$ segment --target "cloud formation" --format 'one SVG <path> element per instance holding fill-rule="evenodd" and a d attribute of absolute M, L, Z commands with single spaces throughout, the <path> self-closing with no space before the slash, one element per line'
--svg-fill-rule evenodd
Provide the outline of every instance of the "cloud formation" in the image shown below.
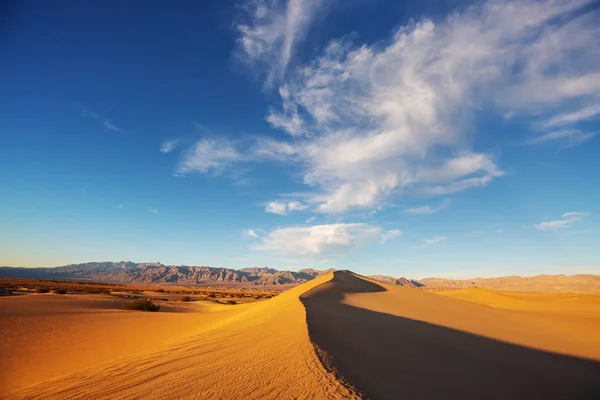
<path fill-rule="evenodd" d="M 575 129 L 566 129 L 564 130 L 560 130 L 549 132 L 540 136 L 530 139 L 524 142 L 524 144 L 533 145 L 541 144 L 549 142 L 560 141 L 568 146 L 575 146 L 586 142 L 592 139 L 596 134 L 592 132 L 583 132 L 579 130 Z"/>
<path fill-rule="evenodd" d="M 373 241 L 383 243 L 392 238 L 403 234 L 398 230 L 392 230 L 386 231 L 377 226 L 361 223 L 341 223 L 335 224 L 279 228 L 269 233 L 256 248 L 262 250 L 268 250 L 283 254 L 304 255 L 314 255 L 332 252 L 346 251 Z"/>
<path fill-rule="evenodd" d="M 564 214 L 563 214 L 561 219 L 557 220 L 542 222 L 533 226 L 539 230 L 550 230 L 570 227 L 576 222 L 580 220 L 588 214 L 583 212 L 569 212 Z"/>
<path fill-rule="evenodd" d="M 436 236 L 436 237 L 425 239 L 424 242 L 426 244 L 432 244 L 440 242 L 446 240 L 447 238 L 443 236 Z"/>
<path fill-rule="evenodd" d="M 246 158 L 236 150 L 234 144 L 225 139 L 218 139 L 205 137 L 196 142 L 193 146 L 185 151 L 176 172 L 179 174 L 184 174 L 194 172 L 204 173 L 213 170 L 218 170 L 237 162 L 242 161 Z"/>
<path fill-rule="evenodd" d="M 177 139 L 173 139 L 171 140 L 165 140 L 162 144 L 160 150 L 161 152 L 165 153 L 169 153 L 174 150 L 180 145 L 181 141 Z"/>
<path fill-rule="evenodd" d="M 297 42 L 303 40 L 310 25 L 316 13 L 322 5 L 322 0 L 250 0 L 243 3 L 244 15 L 244 22 L 236 22 L 236 28 L 239 34 L 238 43 L 239 56 L 243 61 L 259 67 L 265 76 L 265 86 L 271 86 L 276 81 L 283 79 Z"/>
<path fill-rule="evenodd" d="M 308 206 L 298 201 L 280 202 L 275 201 L 267 204 L 265 208 L 265 212 L 270 213 L 281 215 L 286 215 L 288 212 L 306 210 Z"/>
<path fill-rule="evenodd" d="M 243 235 L 254 238 L 259 238 L 259 235 L 257 234 L 255 230 L 251 229 L 246 229 L 248 230 L 243 231 Z"/>
<path fill-rule="evenodd" d="M 305 183 L 316 190 L 309 200 L 318 211 L 334 213 L 357 207 L 374 207 L 395 193 L 414 192 L 429 195 L 442 195 L 486 185 L 503 174 L 490 155 L 470 149 L 468 136 L 470 116 L 483 105 L 490 105 L 499 112 L 525 116 L 551 113 L 565 103 L 576 99 L 592 101 L 600 86 L 600 56 L 588 49 L 599 48 L 598 12 L 576 13 L 587 1 L 540 1 L 493 1 L 471 7 L 437 24 L 428 20 L 400 27 L 388 42 L 357 46 L 346 40 L 333 40 L 321 55 L 280 86 L 281 108 L 270 112 L 267 119 L 273 126 L 290 134 L 295 140 L 268 143 L 267 153 L 303 165 Z M 588 117 L 596 108 L 590 108 L 574 117 L 557 116 L 555 121 Z"/>
<path fill-rule="evenodd" d="M 97 120 L 106 128 L 112 131 L 119 132 L 123 132 L 123 129 L 116 126 L 108 120 L 101 117 L 93 111 L 85 107 L 80 104 L 75 103 L 75 105 L 80 111 L 82 116 L 89 118 Z"/>
<path fill-rule="evenodd" d="M 436 213 L 446 208 L 450 204 L 450 200 L 447 199 L 442 202 L 436 207 L 432 207 L 429 205 L 420 206 L 420 207 L 409 208 L 404 211 L 406 214 L 419 215 L 426 215 Z"/>
<path fill-rule="evenodd" d="M 442 196 L 488 185 L 505 174 L 493 156 L 472 146 L 473 137 L 482 134 L 473 123 L 481 110 L 524 118 L 541 133 L 526 143 L 535 144 L 560 140 L 572 145 L 591 140 L 594 135 L 571 126 L 598 115 L 600 84 L 600 21 L 600 12 L 587 6 L 592 0 L 494 0 L 478 3 L 437 22 L 427 19 L 398 27 L 388 39 L 376 43 L 361 44 L 348 37 L 330 41 L 319 55 L 302 67 L 292 70 L 288 66 L 293 49 L 304 36 L 320 5 L 317 0 L 275 1 L 257 0 L 244 3 L 247 21 L 237 23 L 240 51 L 264 70 L 269 82 L 278 82 L 279 104 L 268 110 L 266 120 L 276 129 L 288 133 L 287 138 L 258 137 L 253 145 L 245 146 L 213 139 L 199 142 L 183 161 L 178 173 L 205 172 L 235 163 L 264 161 L 287 163 L 296 167 L 307 190 L 284 195 L 286 202 L 272 201 L 265 211 L 282 215 L 308 207 L 311 211 L 339 215 L 353 209 L 381 209 L 396 195 Z M 424 205 L 412 213 L 432 213 L 436 208 Z M 289 207 L 290 201 L 299 201 L 301 208 Z"/>

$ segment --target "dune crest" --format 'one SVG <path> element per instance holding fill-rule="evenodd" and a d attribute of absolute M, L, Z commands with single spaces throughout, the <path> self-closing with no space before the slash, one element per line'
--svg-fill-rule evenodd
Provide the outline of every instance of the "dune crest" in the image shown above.
<path fill-rule="evenodd" d="M 133 398 L 156 399 L 178 398 L 193 399 L 254 398 L 356 398 L 354 394 L 338 382 L 321 364 L 309 339 L 304 308 L 298 297 L 303 293 L 331 279 L 333 275 L 327 274 L 267 301 L 240 306 L 242 311 L 226 319 L 213 324 L 200 333 L 176 344 L 139 356 L 129 357 L 95 366 L 85 370 L 28 387 L 11 394 L 11 398 L 110 399 L 128 399 Z"/>

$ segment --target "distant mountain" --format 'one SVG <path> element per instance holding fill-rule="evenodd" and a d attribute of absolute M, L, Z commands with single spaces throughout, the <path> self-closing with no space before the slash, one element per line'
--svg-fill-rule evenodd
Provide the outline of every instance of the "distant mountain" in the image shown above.
<path fill-rule="evenodd" d="M 393 285 L 404 286 L 416 288 L 423 286 L 423 284 L 418 281 L 414 280 L 410 280 L 406 278 L 402 277 L 398 278 L 388 276 L 378 275 L 370 275 L 369 278 L 385 283 Z"/>
<path fill-rule="evenodd" d="M 301 284 L 334 270 L 302 269 L 298 271 L 280 271 L 265 267 L 244 268 L 239 270 L 204 266 L 180 266 L 164 265 L 158 262 L 140 263 L 122 261 L 120 262 L 93 262 L 50 268 L 24 268 L 0 267 L 0 277 L 12 277 L 67 280 L 80 280 L 136 284 L 162 284 L 210 286 L 277 286 L 284 285 L 291 286 Z M 467 280 L 456 280 L 437 278 L 430 278 L 415 280 L 372 274 L 369 278 L 385 283 L 401 286 L 434 290 L 468 288 L 472 287 L 511 291 L 593 293 L 600 294 L 600 275 L 541 275 L 529 277 L 514 276 L 494 278 L 479 278 Z"/>
<path fill-rule="evenodd" d="M 240 270 L 202 266 L 170 266 L 159 263 L 139 263 L 120 261 L 122 262 L 92 262 L 81 264 L 75 264 L 52 268 L 22 268 L 0 267 L 0 277 L 13 277 L 47 279 L 62 279 L 144 284 L 213 285 L 223 285 L 227 284 L 248 286 L 253 285 L 265 286 L 282 285 L 294 285 L 303 283 L 333 270 L 324 270 L 304 269 L 297 272 L 289 271 L 279 271 L 268 268 L 244 268 Z"/>

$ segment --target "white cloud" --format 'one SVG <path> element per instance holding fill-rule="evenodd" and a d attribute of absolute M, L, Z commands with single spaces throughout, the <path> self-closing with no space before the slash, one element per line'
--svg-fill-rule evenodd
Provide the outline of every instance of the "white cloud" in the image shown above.
<path fill-rule="evenodd" d="M 106 119 L 103 123 L 104 126 L 110 130 L 118 132 L 122 132 L 122 129 L 117 127 L 109 121 L 107 120 Z"/>
<path fill-rule="evenodd" d="M 450 200 L 446 199 L 438 206 L 436 207 L 432 207 L 428 205 L 406 209 L 404 212 L 407 214 L 420 215 L 426 215 L 436 213 L 446 208 L 450 204 Z"/>
<path fill-rule="evenodd" d="M 432 244 L 440 242 L 446 240 L 447 238 L 443 236 L 436 236 L 436 237 L 425 239 L 424 242 L 426 244 Z"/>
<path fill-rule="evenodd" d="M 119 204 L 118 203 L 117 208 L 122 209 L 126 208 L 125 207 L 125 205 L 123 204 Z"/>
<path fill-rule="evenodd" d="M 256 232 L 256 231 L 252 229 L 248 229 L 243 231 L 243 235 L 254 238 L 259 238 L 259 236 Z"/>
<path fill-rule="evenodd" d="M 236 27 L 240 35 L 238 42 L 239 55 L 242 60 L 262 68 L 266 76 L 266 85 L 269 86 L 275 81 L 283 78 L 294 51 L 295 45 L 304 38 L 309 27 L 316 13 L 321 6 L 322 1 L 318 0 L 247 0 L 243 5 L 246 21 L 237 23 Z"/>
<path fill-rule="evenodd" d="M 265 208 L 265 212 L 270 213 L 281 215 L 285 215 L 289 212 L 296 211 L 300 211 L 304 210 L 308 208 L 308 206 L 298 201 L 280 202 L 275 201 L 267 204 Z"/>
<path fill-rule="evenodd" d="M 397 236 L 402 233 L 396 230 L 386 231 L 379 227 L 361 223 L 336 224 L 294 227 L 279 228 L 268 234 L 257 248 L 286 254 L 311 255 L 348 250 L 374 241 L 384 242 L 393 237 Z"/>
<path fill-rule="evenodd" d="M 164 153 L 169 153 L 179 146 L 181 142 L 181 141 L 177 139 L 172 139 L 174 140 L 167 140 L 163 142 L 161 146 L 160 151 Z"/>
<path fill-rule="evenodd" d="M 312 216 L 314 217 L 311 217 L 306 220 L 306 224 L 309 224 L 315 221 L 316 219 L 316 217 Z"/>
<path fill-rule="evenodd" d="M 267 118 L 275 128 L 283 129 L 294 137 L 292 162 L 299 162 L 304 168 L 304 183 L 316 189 L 310 202 L 321 212 L 342 212 L 355 207 L 370 207 L 380 204 L 392 194 L 413 191 L 428 195 L 442 195 L 486 185 L 503 174 L 488 154 L 470 151 L 468 132 L 472 114 L 484 106 L 491 106 L 502 115 L 549 115 L 566 102 L 595 95 L 600 87 L 600 52 L 589 50 L 599 48 L 600 31 L 596 12 L 574 13 L 585 1 L 493 1 L 473 6 L 438 23 L 426 20 L 399 28 L 390 41 L 356 47 L 344 40 L 332 41 L 322 55 L 285 82 L 280 91 L 282 108 L 278 111 L 272 109 Z"/>
<path fill-rule="evenodd" d="M 544 123 L 544 127 L 550 127 L 558 125 L 562 125 L 574 123 L 584 120 L 590 119 L 600 114 L 600 104 L 593 104 L 595 105 L 588 106 L 574 112 L 560 114 L 550 119 Z"/>
<path fill-rule="evenodd" d="M 177 169 L 177 173 L 184 174 L 194 172 L 206 173 L 210 170 L 220 169 L 234 163 L 245 160 L 245 157 L 237 151 L 232 143 L 224 139 L 202 138 L 189 149 L 184 154 Z"/>
<path fill-rule="evenodd" d="M 153 207 L 149 207 L 147 210 L 148 212 L 152 214 L 156 214 L 158 213 L 158 209 Z"/>
<path fill-rule="evenodd" d="M 576 129 L 568 129 L 564 130 L 561 130 L 550 132 L 534 138 L 528 140 L 523 143 L 525 144 L 532 145 L 545 143 L 552 141 L 561 141 L 566 143 L 570 146 L 574 146 L 588 141 L 594 137 L 595 133 L 590 132 L 586 133 Z"/>
<path fill-rule="evenodd" d="M 260 138 L 243 156 L 232 146 L 206 146 L 188 158 L 193 161 L 182 163 L 181 170 L 201 172 L 235 162 L 260 160 L 286 162 L 297 166 L 307 189 L 300 194 L 286 194 L 286 201 L 267 208 L 278 214 L 289 213 L 289 200 L 296 199 L 315 212 L 342 213 L 354 208 L 379 209 L 393 196 L 410 195 L 441 196 L 488 185 L 505 174 L 491 155 L 472 147 L 473 137 L 481 134 L 473 124 L 477 112 L 484 109 L 504 116 L 528 118 L 533 126 L 542 127 L 550 121 L 554 124 L 570 123 L 594 116 L 600 86 L 600 27 L 598 11 L 584 6 L 592 0 L 480 1 L 437 22 L 426 19 L 399 27 L 389 39 L 372 44 L 357 44 L 348 39 L 331 41 L 313 61 L 291 73 L 288 64 L 293 48 L 304 35 L 319 5 L 316 0 L 274 1 L 255 0 L 245 4 L 248 22 L 238 23 L 240 52 L 266 69 L 267 81 L 283 78 L 279 86 L 280 106 L 269 109 L 266 118 L 272 126 L 290 134 L 284 139 Z M 559 139 L 578 144 L 594 134 L 549 132 L 531 141 L 539 143 Z M 588 107 L 572 113 L 564 114 L 582 104 Z M 418 211 L 425 213 L 435 209 L 431 206 Z"/>
<path fill-rule="evenodd" d="M 112 131 L 119 132 L 123 132 L 123 129 L 116 126 L 108 120 L 102 118 L 98 114 L 91 110 L 81 105 L 81 104 L 76 103 L 74 104 L 80 111 L 82 116 L 93 119 L 97 120 L 106 128 Z"/>
<path fill-rule="evenodd" d="M 369 45 L 355 46 L 345 40 L 331 41 L 322 55 L 281 85 L 280 93 L 282 108 L 269 113 L 267 120 L 296 138 L 295 142 L 281 142 L 293 147 L 289 160 L 304 167 L 304 183 L 314 188 L 313 197 L 308 200 L 319 211 L 331 213 L 344 212 L 350 208 L 378 206 L 393 194 L 415 192 L 427 195 L 442 195 L 487 185 L 503 174 L 489 155 L 470 151 L 468 136 L 470 116 L 484 105 L 490 105 L 502 115 L 541 115 L 554 112 L 557 107 L 570 100 L 594 96 L 600 86 L 600 56 L 594 50 L 599 44 L 597 13 L 572 13 L 586 1 L 493 1 L 473 6 L 438 23 L 426 20 L 399 28 L 390 41 Z"/>
<path fill-rule="evenodd" d="M 550 221 L 542 222 L 533 226 L 539 230 L 550 230 L 562 228 L 567 228 L 572 226 L 574 222 L 576 222 L 588 214 L 583 212 L 569 212 L 562 215 L 562 219 Z"/>

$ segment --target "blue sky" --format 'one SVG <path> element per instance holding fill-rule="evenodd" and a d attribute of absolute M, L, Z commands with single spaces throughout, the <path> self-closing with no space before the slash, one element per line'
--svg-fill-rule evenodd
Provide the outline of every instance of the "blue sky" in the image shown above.
<path fill-rule="evenodd" d="M 278 269 L 345 268 L 364 273 L 420 278 L 430 276 L 466 278 L 480 276 L 600 273 L 600 178 L 600 9 L 591 1 L 394 2 L 325 0 L 205 2 L 16 2 L 4 10 L 0 38 L 0 265 L 51 266 L 102 260 L 159 261 L 163 263 L 230 267 L 267 266 Z"/>

